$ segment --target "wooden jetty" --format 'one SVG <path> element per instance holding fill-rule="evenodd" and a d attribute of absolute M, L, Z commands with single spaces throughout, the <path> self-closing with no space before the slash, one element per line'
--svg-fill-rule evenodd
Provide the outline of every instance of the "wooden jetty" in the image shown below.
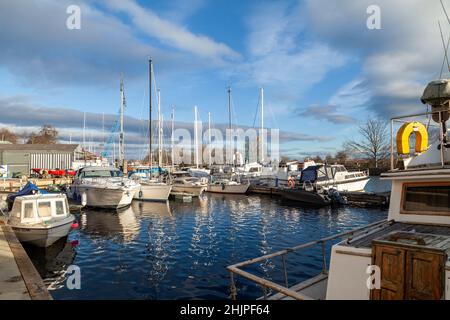
<path fill-rule="evenodd" d="M 15 235 L 13 230 L 8 226 L 4 224 L 0 219 L 0 300 L 53 300 L 38 272 L 32 263 L 27 254 Z"/>
<path fill-rule="evenodd" d="M 340 192 L 341 195 L 347 197 L 348 204 L 356 206 L 369 207 L 389 207 L 390 192 L 379 193 L 363 192 Z"/>
<path fill-rule="evenodd" d="M 4 193 L 17 192 L 22 187 L 29 181 L 36 185 L 39 188 L 45 188 L 51 185 L 57 185 L 72 184 L 72 178 L 68 178 L 62 177 L 63 178 L 41 179 L 35 178 L 27 179 L 0 179 L 0 193 Z"/>
<path fill-rule="evenodd" d="M 389 204 L 390 192 L 379 193 L 363 192 L 340 192 L 341 195 L 346 197 L 349 205 L 364 207 L 387 207 Z M 250 185 L 248 192 L 250 194 L 261 194 L 273 196 L 280 196 L 279 188 L 275 187 L 265 186 L 259 185 L 261 186 Z"/>

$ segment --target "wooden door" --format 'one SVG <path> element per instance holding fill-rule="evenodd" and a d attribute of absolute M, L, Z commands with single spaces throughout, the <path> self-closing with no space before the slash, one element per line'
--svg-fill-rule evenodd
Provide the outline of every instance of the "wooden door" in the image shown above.
<path fill-rule="evenodd" d="M 437 300 L 442 298 L 443 292 L 443 274 L 444 256 L 441 254 L 430 253 L 421 251 L 416 251 L 408 250 L 406 256 L 406 272 L 405 295 L 405 299 L 422 300 Z"/>
<path fill-rule="evenodd" d="M 375 245 L 373 248 L 374 253 L 373 260 L 374 264 L 380 267 L 381 277 L 380 289 L 375 289 L 371 291 L 371 298 L 375 300 L 399 300 L 404 299 L 405 279 L 404 275 L 406 250 L 391 246 Z"/>

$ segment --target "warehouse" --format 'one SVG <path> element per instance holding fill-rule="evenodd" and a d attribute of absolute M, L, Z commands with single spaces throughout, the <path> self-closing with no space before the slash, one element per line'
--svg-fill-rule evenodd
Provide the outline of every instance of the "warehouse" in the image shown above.
<path fill-rule="evenodd" d="M 29 175 L 34 168 L 45 169 L 71 169 L 74 161 L 81 159 L 83 155 L 81 146 L 77 144 L 16 144 L 2 143 L 0 146 L 0 165 L 7 172 L 7 176 L 9 177 L 21 175 Z"/>

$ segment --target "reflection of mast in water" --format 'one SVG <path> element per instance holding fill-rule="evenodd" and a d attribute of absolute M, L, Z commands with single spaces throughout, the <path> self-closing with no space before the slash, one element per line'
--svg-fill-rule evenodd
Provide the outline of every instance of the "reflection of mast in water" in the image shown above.
<path fill-rule="evenodd" d="M 148 222 L 148 230 L 147 228 L 148 241 L 146 259 L 148 265 L 144 268 L 149 271 L 148 277 L 149 285 L 154 287 L 155 291 L 155 298 L 158 298 L 159 286 L 162 281 L 165 277 L 169 269 L 170 259 L 176 252 L 174 248 L 177 239 L 176 228 L 176 220 L 172 214 L 169 202 L 132 202 L 133 211 L 142 218 L 142 223 Z"/>
<path fill-rule="evenodd" d="M 136 239 L 140 231 L 140 224 L 131 207 L 113 212 L 101 211 L 92 211 L 88 210 L 84 212 L 81 218 L 81 230 L 90 234 L 93 236 L 97 236 L 119 242 L 130 242 Z"/>
<path fill-rule="evenodd" d="M 207 267 L 213 265 L 215 258 L 219 253 L 218 241 L 216 241 L 217 233 L 215 230 L 214 211 L 212 208 L 208 208 L 208 203 L 207 199 L 199 199 L 200 205 L 195 213 L 195 224 L 191 240 L 191 246 L 190 250 L 193 254 L 193 265 Z"/>

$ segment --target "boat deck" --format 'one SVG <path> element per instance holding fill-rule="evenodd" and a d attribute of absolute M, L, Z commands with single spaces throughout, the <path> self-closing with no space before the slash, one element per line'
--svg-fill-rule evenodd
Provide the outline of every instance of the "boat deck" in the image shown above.
<path fill-rule="evenodd" d="M 0 221 L 0 300 L 53 300 L 37 271 L 20 243 L 11 228 Z"/>
<path fill-rule="evenodd" d="M 446 226 L 419 224 L 404 223 L 400 222 L 392 222 L 392 224 L 386 226 L 379 230 L 361 237 L 341 243 L 341 245 L 346 246 L 358 248 L 372 248 L 372 241 L 377 240 L 393 232 L 411 232 L 431 235 L 450 236 L 450 227 Z"/>
<path fill-rule="evenodd" d="M 326 296 L 326 292 L 328 279 L 328 275 L 322 273 L 314 277 L 303 282 L 297 284 L 289 288 L 291 290 L 309 297 L 315 300 L 325 300 Z M 272 295 L 267 298 L 269 300 L 295 300 L 295 299 L 286 295 L 282 293 L 277 293 Z M 264 297 L 259 298 L 264 300 Z"/>

